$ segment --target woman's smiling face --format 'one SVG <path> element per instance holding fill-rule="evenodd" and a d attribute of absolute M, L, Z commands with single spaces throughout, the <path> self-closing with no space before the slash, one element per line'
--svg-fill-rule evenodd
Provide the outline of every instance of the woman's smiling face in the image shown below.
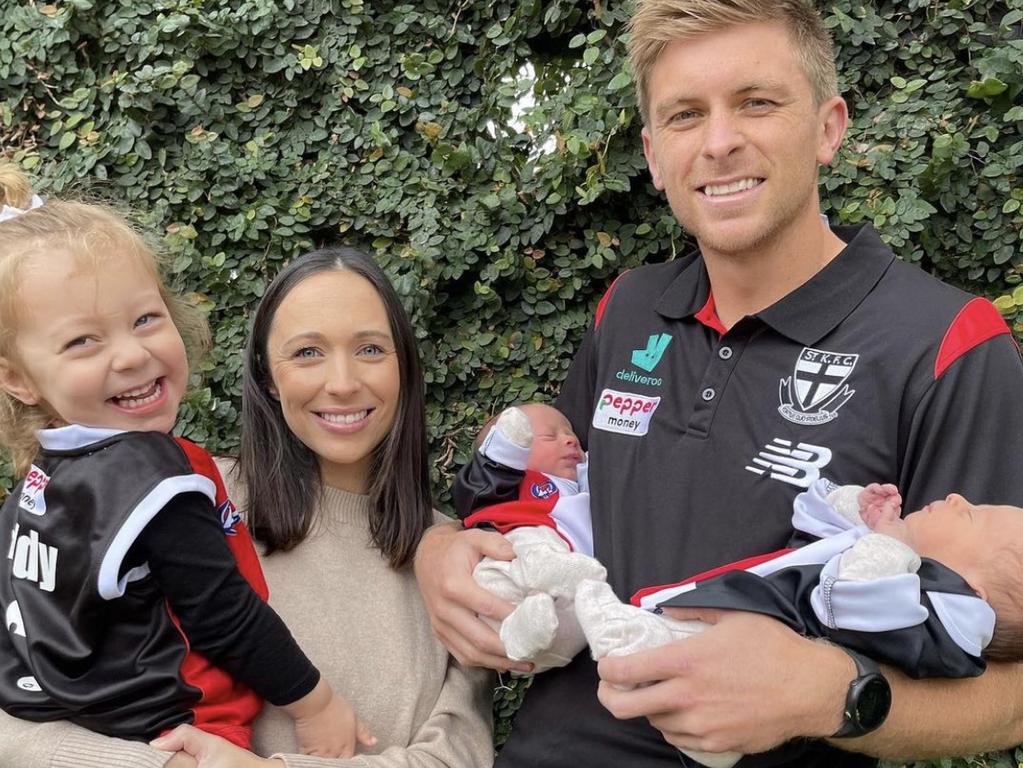
<path fill-rule="evenodd" d="M 384 304 L 371 283 L 351 270 L 338 269 L 316 273 L 296 285 L 282 300 L 274 316 L 267 341 L 267 358 L 272 380 L 272 395 L 279 401 L 285 421 L 295 436 L 317 456 L 324 484 L 356 492 L 368 491 L 374 453 L 393 425 L 400 398 L 400 370 L 394 342 Z"/>

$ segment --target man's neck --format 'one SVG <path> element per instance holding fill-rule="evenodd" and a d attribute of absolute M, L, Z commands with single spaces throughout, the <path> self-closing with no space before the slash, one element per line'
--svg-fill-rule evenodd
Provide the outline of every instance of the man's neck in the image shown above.
<path fill-rule="evenodd" d="M 805 283 L 838 255 L 846 244 L 833 233 L 823 220 L 815 213 L 812 219 L 797 227 L 790 227 L 787 232 L 742 253 L 723 253 L 701 250 L 707 269 L 718 317 L 725 328 L 729 329 L 742 318 L 767 308 Z"/>

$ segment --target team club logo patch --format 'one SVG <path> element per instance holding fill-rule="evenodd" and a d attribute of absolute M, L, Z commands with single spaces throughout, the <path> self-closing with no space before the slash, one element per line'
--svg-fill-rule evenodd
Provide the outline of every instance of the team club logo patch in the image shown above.
<path fill-rule="evenodd" d="M 549 499 L 557 493 L 557 486 L 551 481 L 544 481 L 546 482 L 533 483 L 531 487 L 531 494 L 535 499 L 544 500 Z"/>
<path fill-rule="evenodd" d="M 606 388 L 600 395 L 593 415 L 592 426 L 597 429 L 632 436 L 643 436 L 647 434 L 652 416 L 659 404 L 661 398 L 617 391 Z"/>
<path fill-rule="evenodd" d="M 786 420 L 803 425 L 818 425 L 828 423 L 836 418 L 839 410 L 856 392 L 846 382 L 854 369 L 859 355 L 838 353 L 804 347 L 796 361 L 792 376 L 781 379 L 779 389 L 780 404 L 778 411 Z"/>
<path fill-rule="evenodd" d="M 222 527 L 226 536 L 233 536 L 237 535 L 237 526 L 241 521 L 241 517 L 236 508 L 231 501 L 228 499 L 218 506 L 217 511 L 220 515 Z"/>

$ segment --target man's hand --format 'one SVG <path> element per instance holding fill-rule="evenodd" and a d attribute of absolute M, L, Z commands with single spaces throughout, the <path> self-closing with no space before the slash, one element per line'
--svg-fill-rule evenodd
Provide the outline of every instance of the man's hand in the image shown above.
<path fill-rule="evenodd" d="M 150 742 L 153 748 L 181 753 L 192 757 L 199 768 L 283 768 L 283 761 L 262 758 L 229 742 L 218 736 L 204 732 L 190 725 L 181 725 L 170 732 Z M 186 765 L 182 762 L 175 762 L 177 755 L 168 762 L 167 766 Z"/>
<path fill-rule="evenodd" d="M 848 684 L 856 676 L 853 662 L 840 649 L 802 637 L 775 620 L 753 613 L 668 608 L 665 613 L 677 619 L 697 619 L 716 625 L 691 638 L 627 656 L 602 658 L 597 668 L 602 681 L 597 692 L 601 703 L 620 720 L 644 715 L 669 743 L 686 750 L 753 753 L 765 751 L 795 737 L 827 737 L 839 729 Z"/>
<path fill-rule="evenodd" d="M 515 607 L 478 586 L 472 576 L 476 564 L 485 556 L 508 561 L 515 557 L 511 544 L 501 534 L 479 530 L 463 530 L 455 523 L 444 523 L 433 526 L 425 533 L 419 545 L 414 564 L 415 575 L 435 634 L 457 660 L 466 665 L 486 667 L 503 672 L 510 670 L 528 673 L 533 665 L 509 659 L 497 634 L 480 619 L 479 614 L 500 622 Z"/>

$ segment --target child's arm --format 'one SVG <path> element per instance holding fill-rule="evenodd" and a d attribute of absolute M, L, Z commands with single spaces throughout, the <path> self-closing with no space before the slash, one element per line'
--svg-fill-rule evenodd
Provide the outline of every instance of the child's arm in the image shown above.
<path fill-rule="evenodd" d="M 296 735 L 301 753 L 325 757 L 350 757 L 355 753 L 357 744 L 372 746 L 378 741 L 357 718 L 354 711 L 347 701 L 333 692 L 328 684 L 322 679 L 310 693 L 282 709 L 295 720 Z"/>
<path fill-rule="evenodd" d="M 140 534 L 125 563 L 147 562 L 193 648 L 275 706 L 294 707 L 300 738 L 304 729 L 318 738 L 329 733 L 328 742 L 315 741 L 311 734 L 302 740 L 303 747 L 317 754 L 341 756 L 342 751 L 332 752 L 336 743 L 355 745 L 357 740 L 369 743 L 369 736 L 359 740 L 355 718 L 348 704 L 336 698 L 296 642 L 278 615 L 258 596 L 238 570 L 235 557 L 227 546 L 219 518 L 207 498 L 197 494 L 182 494 L 171 500 Z"/>

